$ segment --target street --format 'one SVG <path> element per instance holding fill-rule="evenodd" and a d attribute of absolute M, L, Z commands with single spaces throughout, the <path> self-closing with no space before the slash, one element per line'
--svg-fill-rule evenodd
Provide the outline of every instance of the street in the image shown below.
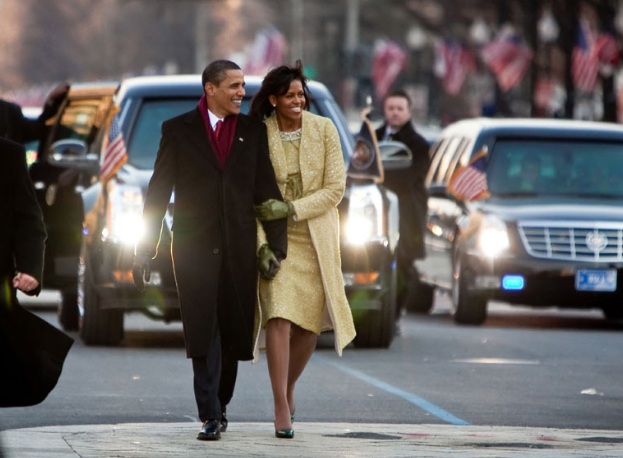
<path fill-rule="evenodd" d="M 297 422 L 330 422 L 505 426 L 622 430 L 623 366 L 620 361 L 623 324 L 606 323 L 599 311 L 567 311 L 512 308 L 503 304 L 491 304 L 489 318 L 482 327 L 457 326 L 449 313 L 448 298 L 438 297 L 432 314 L 428 316 L 407 315 L 402 318 L 399 334 L 389 350 L 347 348 L 341 360 L 334 352 L 330 335 L 325 336 L 297 386 L 296 407 Z M 162 324 L 136 314 L 126 316 L 126 336 L 120 347 L 86 347 L 75 333 L 70 334 L 76 339 L 57 387 L 43 403 L 35 407 L 2 409 L 0 430 L 56 425 L 155 422 L 179 423 L 197 421 L 193 395 L 191 366 L 185 355 L 180 323 Z M 272 399 L 265 358 L 264 353 L 258 364 L 241 363 L 235 396 L 228 409 L 229 422 L 272 422 Z M 28 302 L 28 306 L 50 322 L 56 324 L 54 302 Z"/>

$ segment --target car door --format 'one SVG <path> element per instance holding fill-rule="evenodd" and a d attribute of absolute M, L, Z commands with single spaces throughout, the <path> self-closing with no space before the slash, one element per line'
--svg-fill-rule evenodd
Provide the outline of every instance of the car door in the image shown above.
<path fill-rule="evenodd" d="M 464 212 L 463 208 L 460 203 L 446 193 L 446 188 L 448 183 L 456 170 L 467 163 L 469 159 L 469 139 L 465 137 L 456 135 L 441 139 L 432 149 L 431 167 L 427 177 L 429 192 L 425 245 L 426 255 L 424 259 L 416 260 L 416 265 L 422 281 L 446 289 L 450 289 L 452 284 L 452 268 L 454 244 L 457 224 Z"/>
<path fill-rule="evenodd" d="M 53 148 L 57 141 L 73 139 L 85 142 L 89 151 L 99 151 L 98 144 L 102 142 L 103 128 L 114 106 L 113 100 L 118 84 L 107 84 L 77 85 L 71 88 L 66 99 L 55 116 L 50 121 L 47 136 L 40 144 L 37 159 L 30 167 L 30 174 L 43 215 L 48 237 L 46 243 L 46 253 L 44 269 L 44 287 L 60 290 L 63 297 L 63 302 L 74 303 L 77 298 L 77 272 L 83 217 L 82 201 L 78 193 L 92 181 L 98 170 L 87 170 L 63 167 L 50 163 Z M 73 323 L 60 323 L 68 330 L 77 327 L 77 315 Z"/>

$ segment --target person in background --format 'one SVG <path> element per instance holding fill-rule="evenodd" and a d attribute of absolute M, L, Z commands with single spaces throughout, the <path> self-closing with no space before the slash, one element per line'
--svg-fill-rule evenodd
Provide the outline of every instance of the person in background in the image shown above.
<path fill-rule="evenodd" d="M 255 321 L 258 270 L 257 223 L 254 206 L 269 199 L 281 198 L 269 156 L 266 129 L 263 123 L 239 113 L 245 92 L 243 72 L 236 63 L 218 59 L 207 66 L 202 75 L 204 94 L 195 109 L 163 123 L 161 140 L 152 177 L 146 192 L 143 215 L 146 234 L 136 247 L 133 269 L 134 280 L 139 290 L 144 290 L 144 281 L 149 280 L 150 260 L 156 256 L 163 220 L 174 189 L 175 195 L 171 248 L 183 326 L 187 357 L 192 359 L 195 397 L 202 426 L 197 440 L 218 440 L 227 428 L 226 408 L 233 395 L 239 360 L 252 360 L 256 336 L 259 331 Z M 261 275 L 273 276 L 287 252 L 287 222 L 282 220 L 266 222 L 262 225 L 268 240 L 259 251 L 259 267 Z"/>
<path fill-rule="evenodd" d="M 55 115 L 63 101 L 67 95 L 70 87 L 68 83 L 63 82 L 53 88 L 46 98 L 42 112 L 36 120 L 29 119 L 24 116 L 20 106 L 14 103 L 0 99 L 0 137 L 7 138 L 21 144 L 26 142 L 40 139 L 45 132 L 45 124 L 48 119 Z"/>
<path fill-rule="evenodd" d="M 314 351 L 318 335 L 325 330 L 334 329 L 336 351 L 341 356 L 343 350 L 356 336 L 350 308 L 345 295 L 341 266 L 339 239 L 339 224 L 337 206 L 344 194 L 346 177 L 342 152 L 337 130 L 330 120 L 308 112 L 310 98 L 301 62 L 297 60 L 296 67 L 280 66 L 270 71 L 263 80 L 261 88 L 252 100 L 250 112 L 253 117 L 264 120 L 267 127 L 270 156 L 284 201 L 273 199 L 255 207 L 260 221 L 288 220 L 288 258 L 284 260 L 278 273 L 272 281 L 260 280 L 259 294 L 262 316 L 262 325 L 266 330 L 266 350 L 269 373 L 273 393 L 275 434 L 280 438 L 292 438 L 294 434 L 292 424 L 295 414 L 295 385 Z"/>
<path fill-rule="evenodd" d="M 404 143 L 412 152 L 413 160 L 410 169 L 385 171 L 385 185 L 398 195 L 399 203 L 399 227 L 400 237 L 397 249 L 398 291 L 397 320 L 409 301 L 415 300 L 414 296 L 419 280 L 414 261 L 425 257 L 424 239 L 426 220 L 428 195 L 425 184 L 425 179 L 430 163 L 428 142 L 416 131 L 411 119 L 412 115 L 412 103 L 408 94 L 402 90 L 394 90 L 387 95 L 383 101 L 384 123 L 375 131 L 378 141 L 391 140 Z"/>

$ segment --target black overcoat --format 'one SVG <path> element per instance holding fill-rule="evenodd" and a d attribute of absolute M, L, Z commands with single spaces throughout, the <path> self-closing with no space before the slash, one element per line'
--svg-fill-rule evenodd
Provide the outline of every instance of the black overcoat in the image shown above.
<path fill-rule="evenodd" d="M 400 235 L 398 250 L 400 260 L 407 264 L 411 265 L 415 259 L 425 257 L 424 238 L 426 219 L 428 194 L 425 183 L 425 179 L 430 163 L 428 142 L 416 131 L 411 122 L 407 122 L 399 131 L 392 135 L 392 140 L 404 143 L 412 151 L 413 157 L 412 165 L 409 169 L 385 171 L 385 185 L 397 194 L 399 199 Z M 387 125 L 385 124 L 375 131 L 379 141 L 383 139 Z"/>
<path fill-rule="evenodd" d="M 46 130 L 46 120 L 53 116 L 59 107 L 62 99 L 51 104 L 45 104 L 41 114 L 38 119 L 34 120 L 26 118 L 23 114 L 20 106 L 14 103 L 0 99 L 0 137 L 9 139 L 21 144 L 30 141 L 41 139 Z"/>
<path fill-rule="evenodd" d="M 147 227 L 146 236 L 137 248 L 137 252 L 155 255 L 163 218 L 173 190 L 175 198 L 172 231 L 172 254 L 182 317 L 187 354 L 189 358 L 206 356 L 215 337 L 214 322 L 218 324 L 223 343 L 233 357 L 239 360 L 251 360 L 253 356 L 257 277 L 257 230 L 254 206 L 268 199 L 281 199 L 268 151 L 265 123 L 239 114 L 230 152 L 224 169 L 220 168 L 205 129 L 203 118 L 198 108 L 163 123 L 159 150 L 145 200 L 143 217 Z M 263 223 L 271 249 L 285 256 L 287 248 L 287 220 L 282 220 Z"/>
<path fill-rule="evenodd" d="M 2 220 L 0 224 L 0 407 L 33 405 L 43 401 L 56 384 L 61 373 L 64 360 L 72 344 L 73 340 L 50 324 L 21 307 L 17 302 L 16 293 L 11 283 L 16 271 L 26 273 L 39 280 L 40 286 L 27 294 L 37 295 L 41 288 L 43 266 L 44 246 L 46 235 L 44 224 L 32 184 L 28 175 L 24 148 L 19 144 L 0 138 L 0 209 Z"/>

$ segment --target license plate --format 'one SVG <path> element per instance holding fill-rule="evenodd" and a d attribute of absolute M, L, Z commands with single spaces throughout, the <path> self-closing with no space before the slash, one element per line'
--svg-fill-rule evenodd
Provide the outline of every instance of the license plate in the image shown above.
<path fill-rule="evenodd" d="M 613 269 L 605 270 L 592 270 L 585 269 L 576 271 L 575 280 L 575 288 L 579 291 L 602 291 L 609 292 L 616 291 L 617 287 L 617 271 Z"/>

